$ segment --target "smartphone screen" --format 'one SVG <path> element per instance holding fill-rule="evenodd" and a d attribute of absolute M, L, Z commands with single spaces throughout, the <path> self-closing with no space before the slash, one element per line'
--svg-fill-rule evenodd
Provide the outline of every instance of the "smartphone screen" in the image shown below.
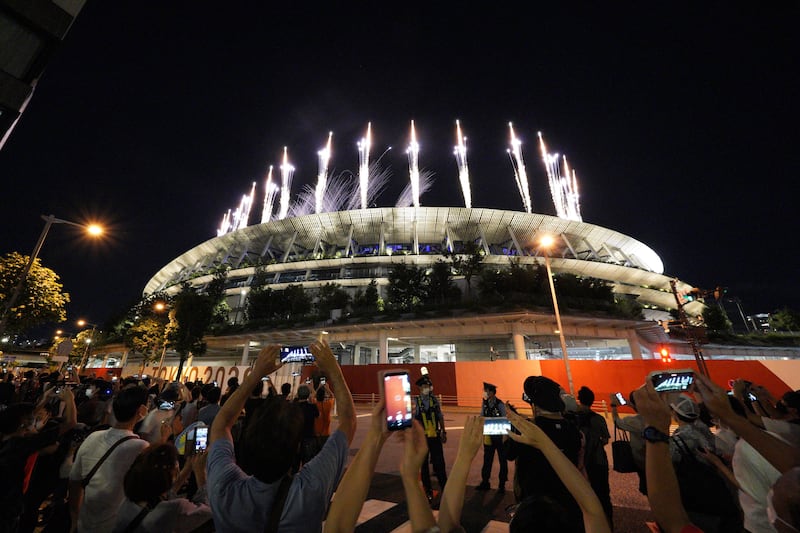
<path fill-rule="evenodd" d="M 406 429 L 412 426 L 411 386 L 408 373 L 404 371 L 397 371 L 384 374 L 384 383 L 383 383 L 386 412 L 387 427 L 389 431 Z"/>
<path fill-rule="evenodd" d="M 209 427 L 197 427 L 195 430 L 195 438 L 194 449 L 195 453 L 201 453 L 207 450 L 208 433 Z"/>
<path fill-rule="evenodd" d="M 172 410 L 175 406 L 174 402 L 164 401 L 159 404 L 159 410 Z"/>
<path fill-rule="evenodd" d="M 507 418 L 503 417 L 486 417 L 484 420 L 484 424 L 483 435 L 507 435 L 511 428 L 511 424 Z"/>
<path fill-rule="evenodd" d="M 621 392 L 616 392 L 615 395 L 617 401 L 620 406 L 623 406 L 627 404 L 627 402 Z"/>
<path fill-rule="evenodd" d="M 656 392 L 669 392 L 684 391 L 688 390 L 693 383 L 694 379 L 694 372 L 690 370 L 682 371 L 664 372 L 652 374 L 651 379 Z"/>

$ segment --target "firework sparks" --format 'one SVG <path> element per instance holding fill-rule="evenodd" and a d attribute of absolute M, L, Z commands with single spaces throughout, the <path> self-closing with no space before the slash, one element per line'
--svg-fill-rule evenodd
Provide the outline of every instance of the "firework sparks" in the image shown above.
<path fill-rule="evenodd" d="M 420 185 L 420 176 L 418 163 L 419 151 L 419 145 L 417 141 L 414 120 L 411 121 L 410 138 L 410 143 L 406 152 L 408 156 L 409 166 L 409 171 L 412 195 L 413 207 L 419 207 Z"/>
<path fill-rule="evenodd" d="M 288 156 L 288 150 L 286 146 L 284 149 L 283 162 L 280 167 L 281 172 L 280 207 L 278 218 L 282 219 L 286 218 L 289 209 L 290 195 L 290 188 L 293 175 L 295 168 L 289 163 Z"/>
<path fill-rule="evenodd" d="M 361 208 L 365 210 L 368 206 L 369 163 L 369 156 L 371 145 L 371 123 L 368 123 L 366 135 L 358 144 L 359 160 L 359 186 L 361 201 Z"/>
<path fill-rule="evenodd" d="M 540 148 L 547 175 L 550 190 L 557 216 L 565 219 L 581 221 L 579 197 L 577 179 L 575 171 L 571 171 L 567 162 L 566 156 L 560 157 L 558 153 L 548 153 L 541 132 L 538 132 Z M 563 161 L 563 170 L 560 162 Z"/>
<path fill-rule="evenodd" d="M 223 235 L 231 231 L 231 211 L 229 208 L 223 216 L 220 227 L 217 230 L 217 236 Z"/>
<path fill-rule="evenodd" d="M 329 132 L 329 135 L 326 147 L 318 152 L 319 164 L 318 182 L 315 191 L 315 212 L 319 213 L 323 212 L 323 201 L 327 183 L 328 165 L 331 157 L 332 139 L 332 132 Z"/>
<path fill-rule="evenodd" d="M 274 207 L 275 198 L 280 188 L 272 181 L 273 166 L 270 164 L 265 183 L 265 189 L 264 204 L 261 219 L 261 223 L 265 223 L 271 220 Z"/>
<path fill-rule="evenodd" d="M 509 122 L 510 136 L 510 142 L 511 148 L 507 151 L 511 160 L 517 184 L 523 203 L 525 209 L 527 213 L 532 213 L 532 203 L 528 185 L 528 180 L 521 149 L 521 142 L 516 136 L 511 122 Z"/>
<path fill-rule="evenodd" d="M 469 179 L 469 173 L 467 161 L 467 157 L 466 138 L 462 134 L 459 121 L 456 119 L 456 130 L 457 144 L 454 148 L 454 152 L 459 170 L 459 179 L 462 190 L 466 208 L 471 208 L 471 193 Z"/>

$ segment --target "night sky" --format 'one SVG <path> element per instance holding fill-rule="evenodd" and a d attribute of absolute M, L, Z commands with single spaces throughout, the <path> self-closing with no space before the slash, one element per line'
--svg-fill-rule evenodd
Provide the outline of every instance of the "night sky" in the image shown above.
<path fill-rule="evenodd" d="M 784 8 L 732 7 L 722 3 L 606 3 L 591 8 L 493 2 L 472 10 L 460 1 L 451 9 L 435 3 L 377 2 L 314 9 L 269 2 L 88 2 L 45 72 L 26 112 L 0 155 L 3 201 L 0 252 L 30 252 L 43 226 L 42 213 L 76 221 L 98 219 L 109 225 L 109 238 L 93 244 L 66 226 L 53 227 L 41 254 L 44 264 L 56 270 L 72 298 L 68 315 L 101 324 L 136 301 L 149 278 L 177 255 L 214 236 L 221 218 L 280 157 L 285 144 L 296 169 L 292 193 L 316 181 L 317 151 L 334 131 L 333 171 L 357 170 L 356 142 L 373 122 L 373 154 L 395 147 L 383 160 L 393 171 L 392 184 L 377 204 L 390 207 L 409 179 L 405 153 L 410 119 L 417 124 L 421 167 L 436 172 L 433 190 L 421 198 L 422 205 L 463 206 L 453 151 L 456 118 L 467 134 L 474 207 L 523 209 L 507 153 L 509 120 L 522 140 L 535 212 L 555 214 L 535 136 L 541 129 L 551 150 L 566 154 L 579 175 L 583 221 L 614 229 L 648 244 L 662 257 L 666 272 L 704 289 L 724 284 L 749 315 L 786 306 L 800 310 L 794 200 L 800 168 L 797 131 L 800 119 L 797 23 L 800 3 L 791 2 Z"/>

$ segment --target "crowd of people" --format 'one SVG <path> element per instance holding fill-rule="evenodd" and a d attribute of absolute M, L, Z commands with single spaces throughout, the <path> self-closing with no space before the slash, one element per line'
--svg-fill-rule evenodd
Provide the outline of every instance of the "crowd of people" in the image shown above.
<path fill-rule="evenodd" d="M 605 418 L 591 410 L 596 398 L 590 387 L 581 387 L 575 399 L 547 376 L 524 378 L 522 404 L 501 401 L 496 386 L 486 382 L 480 415 L 468 416 L 459 438 L 456 457 L 448 472 L 442 449 L 447 440 L 442 407 L 428 375 L 418 378 L 412 427 L 399 431 L 388 431 L 384 403 L 374 406 L 367 431 L 348 467 L 348 459 L 356 428 L 356 410 L 342 371 L 328 345 L 319 341 L 310 346 L 317 367 L 310 379 L 296 389 L 284 382 L 279 393 L 270 378 L 281 366 L 279 346 L 265 347 L 241 382 L 232 377 L 224 393 L 216 383 L 175 383 L 132 377 L 110 381 L 87 379 L 72 387 L 57 373 L 6 373 L 0 385 L 0 532 L 66 531 L 91 532 L 145 532 L 354 531 L 382 449 L 389 437 L 402 441 L 403 452 L 399 469 L 412 531 L 464 531 L 461 518 L 473 458 L 483 449 L 480 491 L 491 491 L 494 460 L 500 463 L 496 491 L 503 495 L 510 480 L 515 500 L 509 531 L 610 532 L 614 528 L 609 476 L 608 445 L 611 438 Z M 652 529 L 667 532 L 800 532 L 800 392 L 789 392 L 776 399 L 764 388 L 741 379 L 724 388 L 698 373 L 692 389 L 681 393 L 658 393 L 649 378 L 626 398 L 636 414 L 620 416 L 617 396 L 610 397 L 614 427 L 629 434 L 632 463 L 655 519 Z M 485 419 L 507 420 L 512 428 L 505 434 L 484 434 Z M 513 479 L 509 480 L 508 460 L 515 463 Z M 432 484 L 430 465 L 438 482 L 437 492 Z M 334 409 L 338 423 L 331 432 Z"/>

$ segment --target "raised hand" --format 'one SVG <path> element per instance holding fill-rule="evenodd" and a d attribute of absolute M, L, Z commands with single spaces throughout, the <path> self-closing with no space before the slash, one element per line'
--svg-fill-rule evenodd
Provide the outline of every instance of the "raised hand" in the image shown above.
<path fill-rule="evenodd" d="M 259 379 L 272 373 L 278 370 L 282 365 L 280 358 L 280 347 L 277 345 L 270 345 L 261 350 L 253 367 L 253 372 Z"/>

